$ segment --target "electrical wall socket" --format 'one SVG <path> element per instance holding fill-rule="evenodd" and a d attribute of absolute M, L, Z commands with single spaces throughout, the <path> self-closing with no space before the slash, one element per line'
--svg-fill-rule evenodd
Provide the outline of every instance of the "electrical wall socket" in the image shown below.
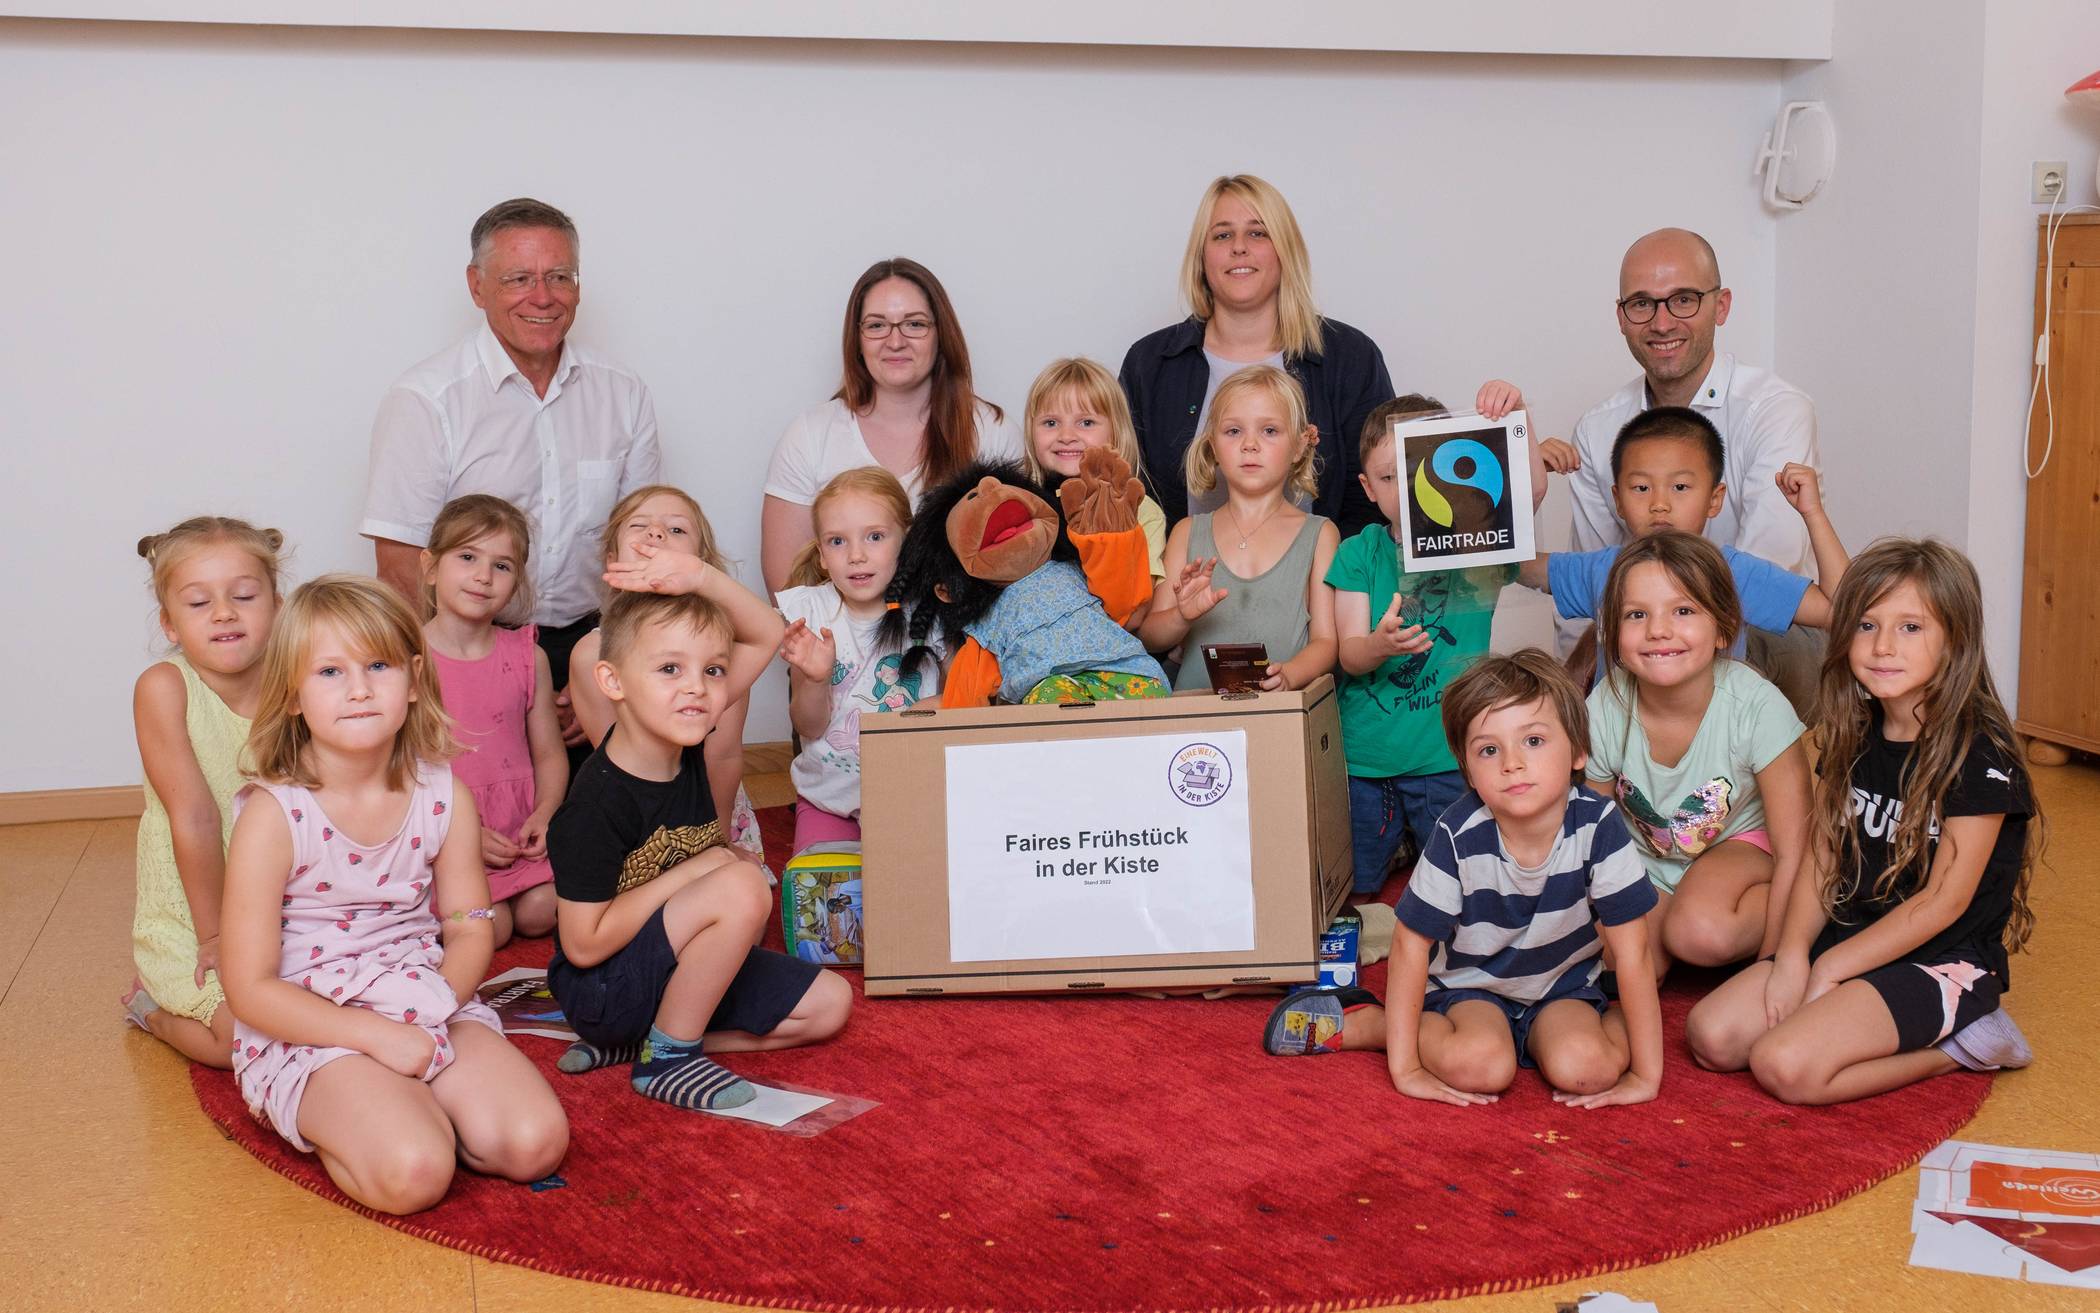
<path fill-rule="evenodd" d="M 2031 196 L 2033 204 L 2046 205 L 2062 199 L 2067 182 L 2067 161 L 2036 161 L 2032 163 Z"/>

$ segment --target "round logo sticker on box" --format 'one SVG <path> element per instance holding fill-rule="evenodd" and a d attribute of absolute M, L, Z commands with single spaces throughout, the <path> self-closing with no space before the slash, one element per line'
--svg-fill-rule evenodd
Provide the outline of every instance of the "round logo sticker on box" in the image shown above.
<path fill-rule="evenodd" d="M 1169 785 L 1175 796 L 1188 805 L 1200 807 L 1209 806 L 1226 796 L 1232 784 L 1231 762 L 1224 752 L 1212 744 L 1199 742 L 1190 744 L 1175 753 L 1169 766 Z"/>

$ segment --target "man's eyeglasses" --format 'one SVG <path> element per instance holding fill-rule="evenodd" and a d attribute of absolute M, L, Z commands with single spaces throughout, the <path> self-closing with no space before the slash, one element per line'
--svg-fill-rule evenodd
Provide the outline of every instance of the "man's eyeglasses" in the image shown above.
<path fill-rule="evenodd" d="M 1645 294 L 1637 294 L 1623 298 L 1616 303 L 1619 310 L 1629 323 L 1640 325 L 1648 324 L 1655 318 L 1658 306 L 1665 306 L 1672 317 L 1681 320 L 1689 319 L 1698 313 L 1705 297 L 1721 290 L 1720 285 L 1705 290 L 1679 289 L 1659 300 Z"/>
<path fill-rule="evenodd" d="M 524 292 L 537 284 L 543 283 L 547 290 L 558 295 L 573 293 L 579 288 L 580 276 L 577 270 L 558 268 L 539 274 L 527 271 L 517 271 L 500 275 L 495 281 L 504 291 L 515 294 Z"/>
<path fill-rule="evenodd" d="M 908 339 L 923 339 L 933 330 L 933 324 L 929 319 L 914 317 L 892 322 L 879 317 L 870 317 L 862 321 L 860 329 L 864 338 L 871 340 L 881 340 L 890 336 L 893 330 L 900 331 Z"/>

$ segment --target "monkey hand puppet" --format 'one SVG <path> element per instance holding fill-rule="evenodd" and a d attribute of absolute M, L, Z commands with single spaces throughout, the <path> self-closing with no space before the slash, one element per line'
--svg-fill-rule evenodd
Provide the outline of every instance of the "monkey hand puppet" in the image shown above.
<path fill-rule="evenodd" d="M 997 701 L 1042 703 L 1167 696 L 1164 672 L 1125 625 L 1148 605 L 1152 592 L 1147 544 L 1134 514 L 1143 494 L 1127 463 L 1107 449 L 1086 452 L 1079 472 L 1059 486 L 1055 506 L 1015 463 L 977 463 L 926 493 L 905 539 L 879 644 L 896 647 L 911 639 L 902 664 L 907 673 L 932 656 L 927 639 L 938 625 L 941 644 L 950 654 L 941 692 L 942 707 L 981 706 Z"/>

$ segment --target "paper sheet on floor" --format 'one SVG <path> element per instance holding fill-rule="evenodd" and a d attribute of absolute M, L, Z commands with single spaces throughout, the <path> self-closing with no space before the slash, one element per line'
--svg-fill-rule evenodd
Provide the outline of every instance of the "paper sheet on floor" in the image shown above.
<path fill-rule="evenodd" d="M 751 1082 L 758 1095 L 750 1102 L 735 1108 L 710 1110 L 721 1116 L 754 1122 L 778 1129 L 795 1120 L 830 1104 L 832 1100 L 826 1096 L 790 1091 Z"/>
<path fill-rule="evenodd" d="M 1912 1266 L 2100 1290 L 2100 1155 L 2009 1147 L 1950 1140 L 1937 1147 L 1923 1160 L 1913 1218 Z"/>
<path fill-rule="evenodd" d="M 578 1038 L 547 987 L 545 968 L 517 967 L 505 971 L 484 982 L 476 991 L 478 999 L 496 1012 L 507 1036 L 534 1035 L 572 1043 Z"/>

